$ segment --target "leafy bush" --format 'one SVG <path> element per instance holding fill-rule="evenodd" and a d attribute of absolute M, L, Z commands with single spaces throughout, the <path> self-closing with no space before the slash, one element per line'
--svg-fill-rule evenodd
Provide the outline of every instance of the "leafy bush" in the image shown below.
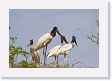
<path fill-rule="evenodd" d="M 14 44 L 17 39 L 17 37 L 15 36 L 10 36 L 9 39 L 9 62 L 11 65 L 11 67 L 15 67 L 13 65 L 15 61 L 15 55 L 16 57 L 17 58 L 19 54 L 24 55 L 22 56 L 26 57 L 26 61 L 27 60 L 27 56 L 29 53 L 24 50 L 21 46 L 15 46 Z M 26 63 L 23 61 L 22 60 L 23 65 L 22 66 L 26 67 Z M 9 29 L 11 29 L 10 27 Z M 25 65 L 24 66 L 24 64 L 25 64 Z"/>

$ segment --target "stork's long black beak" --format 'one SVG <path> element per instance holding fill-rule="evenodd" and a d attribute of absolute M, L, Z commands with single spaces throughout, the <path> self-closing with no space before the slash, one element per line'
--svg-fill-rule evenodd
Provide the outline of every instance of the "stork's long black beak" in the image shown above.
<path fill-rule="evenodd" d="M 56 32 L 61 36 L 62 38 L 62 36 L 59 31 L 57 27 Z"/>
<path fill-rule="evenodd" d="M 62 36 L 62 38 L 65 42 L 66 43 L 68 44 L 68 42 L 65 37 L 66 36 Z"/>
<path fill-rule="evenodd" d="M 64 38 L 60 37 L 61 41 L 61 44 L 63 44 L 63 39 Z"/>
<path fill-rule="evenodd" d="M 75 43 L 78 47 L 78 45 L 76 41 L 75 39 Z"/>
<path fill-rule="evenodd" d="M 30 45 L 33 45 L 33 39 L 31 39 L 28 44 L 27 47 Z"/>
<path fill-rule="evenodd" d="M 30 42 L 29 40 L 29 44 L 28 42 L 27 47 L 32 44 Z"/>
<path fill-rule="evenodd" d="M 69 44 L 68 43 L 66 39 L 65 36 L 61 35 L 61 34 L 58 29 L 57 27 L 56 31 L 61 37 L 61 41 L 62 43 L 64 39 L 65 43 Z"/>
<path fill-rule="evenodd" d="M 30 43 L 26 46 L 28 47 L 30 44 Z"/>

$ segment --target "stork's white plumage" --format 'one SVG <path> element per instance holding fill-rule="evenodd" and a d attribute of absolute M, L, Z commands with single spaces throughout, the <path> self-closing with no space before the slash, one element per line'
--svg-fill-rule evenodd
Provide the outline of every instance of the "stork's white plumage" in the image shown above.
<path fill-rule="evenodd" d="M 35 46 L 35 49 L 36 51 L 46 46 L 52 41 L 53 38 L 54 37 L 49 34 L 51 33 L 47 33 L 45 34 L 41 37 L 40 37 Z"/>
<path fill-rule="evenodd" d="M 30 46 L 30 51 L 32 58 L 32 62 L 33 60 L 36 64 L 40 64 L 40 61 L 39 52 L 34 50 L 35 45 L 34 47 L 33 43 L 33 39 L 31 40 L 30 40 L 28 45 L 27 46 L 27 47 Z"/>
<path fill-rule="evenodd" d="M 50 50 L 49 51 L 47 57 L 51 57 L 56 55 L 59 51 L 60 48 L 61 50 L 62 45 L 57 45 L 59 46 L 56 46 Z"/>
<path fill-rule="evenodd" d="M 54 27 L 52 31 L 49 33 L 44 34 L 43 36 L 39 38 L 35 46 L 35 51 L 39 51 L 39 49 L 44 48 L 46 49 L 43 49 L 44 59 L 44 63 L 45 65 L 46 53 L 48 44 L 52 41 L 53 37 L 57 36 L 56 35 L 56 31 L 61 37 L 63 37 L 59 32 L 58 28 L 56 27 Z M 67 41 L 65 39 L 64 41 L 67 43 Z"/>
<path fill-rule="evenodd" d="M 51 56 L 55 57 L 55 62 L 56 60 L 56 56 L 58 59 L 58 56 L 63 54 L 64 56 L 64 61 L 66 64 L 67 60 L 67 55 L 70 51 L 72 48 L 77 46 L 77 44 L 75 36 L 72 36 L 72 40 L 71 43 L 63 45 L 60 45 L 56 46 L 50 50 L 49 51 L 47 55 L 47 57 L 53 57 Z M 74 43 L 75 41 L 75 45 Z M 57 61 L 58 61 L 58 60 L 57 59 Z"/>

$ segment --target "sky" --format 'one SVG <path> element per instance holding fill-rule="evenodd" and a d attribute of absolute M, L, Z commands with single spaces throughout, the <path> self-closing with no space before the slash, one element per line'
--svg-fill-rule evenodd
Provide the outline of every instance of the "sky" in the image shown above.
<path fill-rule="evenodd" d="M 98 68 L 99 64 L 99 48 L 96 44 L 85 38 L 82 34 L 78 29 L 80 29 L 84 34 L 85 35 L 89 35 L 92 33 L 96 33 L 99 31 L 96 22 L 96 20 L 99 20 L 99 10 L 95 9 L 10 9 L 9 12 L 9 24 L 11 27 L 11 29 L 9 33 L 10 36 L 17 36 L 18 39 L 16 41 L 14 45 L 18 46 L 22 46 L 26 51 L 29 51 L 29 47 L 27 47 L 28 42 L 30 39 L 34 39 L 34 45 L 40 37 L 46 33 L 48 33 L 52 30 L 54 26 L 58 27 L 59 30 L 61 34 L 62 34 L 67 37 L 68 42 L 70 42 L 72 37 L 72 35 L 76 36 L 78 46 L 73 48 L 70 52 L 69 54 L 69 58 L 68 58 L 70 63 L 78 62 L 82 62 L 83 63 L 76 65 L 79 67 L 93 67 Z M 55 46 L 60 44 L 60 39 L 59 35 L 56 35 L 56 36 L 49 45 L 48 47 L 48 51 L 49 50 Z M 51 57 L 47 58 L 47 63 L 49 63 L 53 62 L 54 58 L 49 58 Z M 25 59 L 21 56 L 18 56 L 18 60 L 16 61 L 20 62 L 23 59 Z M 40 51 L 41 59 L 42 57 L 42 48 Z M 31 59 L 31 57 L 29 57 L 29 62 Z M 64 58 L 62 57 L 60 57 L 60 60 Z"/>

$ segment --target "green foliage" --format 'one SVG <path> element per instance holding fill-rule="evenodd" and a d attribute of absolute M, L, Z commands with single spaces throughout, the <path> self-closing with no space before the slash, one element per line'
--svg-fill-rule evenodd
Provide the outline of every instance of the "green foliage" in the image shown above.
<path fill-rule="evenodd" d="M 30 64 L 28 63 L 24 60 L 22 61 L 17 65 L 21 68 L 36 68 L 36 64 Z"/>
<path fill-rule="evenodd" d="M 27 58 L 27 56 L 29 53 L 24 50 L 23 49 L 22 47 L 18 47 L 11 45 L 9 47 L 9 61 L 10 63 L 14 62 L 14 57 L 19 55 L 20 54 Z"/>
<path fill-rule="evenodd" d="M 36 64 L 29 64 L 29 67 L 27 68 L 36 68 L 37 67 Z"/>
<path fill-rule="evenodd" d="M 24 68 L 26 68 L 30 65 L 24 60 L 19 63 L 19 67 Z"/>
<path fill-rule="evenodd" d="M 29 53 L 24 50 L 21 46 L 15 46 L 14 44 L 17 39 L 17 37 L 15 36 L 10 36 L 9 39 L 9 63 L 11 63 L 13 65 L 14 61 L 14 57 L 19 55 L 20 54 L 27 58 L 27 56 Z M 27 65 L 24 63 L 22 64 L 25 64 L 24 67 Z M 11 29 L 10 26 L 9 29 Z M 13 66 L 12 66 L 12 67 L 13 67 Z"/>
<path fill-rule="evenodd" d="M 13 64 L 12 63 L 14 62 L 14 58 L 13 55 L 9 54 L 9 63 Z"/>

